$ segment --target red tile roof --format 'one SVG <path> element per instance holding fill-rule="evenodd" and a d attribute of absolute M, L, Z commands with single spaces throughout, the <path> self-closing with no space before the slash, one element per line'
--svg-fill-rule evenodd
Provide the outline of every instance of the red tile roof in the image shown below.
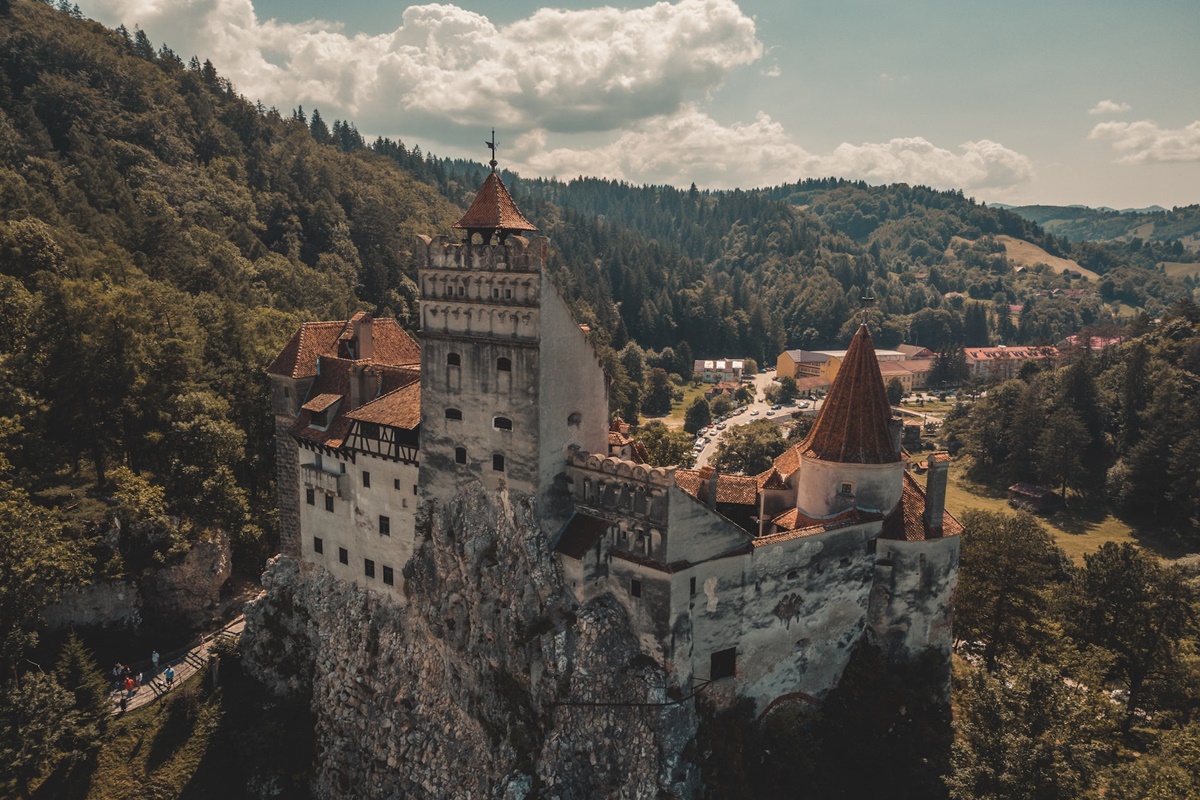
<path fill-rule="evenodd" d="M 854 337 L 814 426 L 801 448 L 804 456 L 839 463 L 891 463 L 899 460 L 899 454 L 893 445 L 888 425 L 891 411 L 872 340 L 866 325 L 861 325 Z"/>
<path fill-rule="evenodd" d="M 754 548 L 767 546 L 879 519 L 880 515 L 861 512 L 852 509 L 830 518 L 821 520 L 812 520 L 797 512 L 796 520 L 798 527 L 788 530 L 781 530 L 776 533 L 754 538 L 751 543 Z M 783 512 L 775 521 L 785 518 L 791 512 Z"/>
<path fill-rule="evenodd" d="M 757 505 L 758 477 L 720 474 L 717 479 L 717 495 L 716 502 L 720 504 Z M 682 490 L 693 497 L 699 498 L 701 483 L 710 479 L 712 474 L 712 467 L 704 467 L 700 471 L 681 469 L 675 471 L 676 485 Z"/>
<path fill-rule="evenodd" d="M 757 476 L 760 489 L 785 489 L 789 488 L 784 477 L 777 468 L 773 467 Z"/>
<path fill-rule="evenodd" d="M 466 213 L 453 227 L 458 229 L 514 232 L 519 231 L 537 231 L 538 229 L 523 216 L 497 173 L 492 172 L 478 191 L 473 203 Z"/>
<path fill-rule="evenodd" d="M 901 501 L 884 521 L 882 538 L 898 540 L 923 541 L 929 537 L 924 521 L 926 495 L 924 490 L 910 473 L 904 472 L 904 483 Z M 963 526 L 948 511 L 943 514 L 942 538 L 962 534 Z"/>
<path fill-rule="evenodd" d="M 334 448 L 341 447 L 352 424 L 351 413 L 365 409 L 395 390 L 419 383 L 420 374 L 417 366 L 399 367 L 380 365 L 369 367 L 374 373 L 365 377 L 364 403 L 357 409 L 350 409 L 348 399 L 351 393 L 352 371 L 365 368 L 363 363 L 341 358 L 321 357 L 320 372 L 314 381 L 309 395 L 316 400 L 326 395 L 344 400 L 335 416 L 324 430 L 311 427 L 313 409 L 303 406 L 291 430 L 292 435 L 305 441 Z M 411 395 L 398 395 L 372 410 L 367 410 L 366 415 L 377 418 L 365 420 L 400 427 L 410 427 L 413 403 Z M 396 410 L 397 416 L 390 418 L 383 413 L 389 409 Z M 419 398 L 414 405 L 418 410 L 417 423 L 419 420 Z M 400 403 L 403 398 L 409 402 Z"/>
<path fill-rule="evenodd" d="M 304 410 L 318 413 L 324 411 L 341 399 L 342 395 L 338 394 L 321 394 L 313 397 L 300 407 Z"/>
<path fill-rule="evenodd" d="M 267 369 L 267 373 L 294 378 L 306 378 L 315 376 L 318 357 L 339 357 L 338 342 L 353 335 L 353 320 L 303 323 Z M 370 361 L 377 364 L 398 365 L 418 364 L 420 360 L 420 349 L 415 340 L 392 319 L 372 319 L 372 355 Z"/>
<path fill-rule="evenodd" d="M 420 405 L 421 389 L 419 380 L 415 380 L 404 386 L 387 393 L 346 414 L 349 419 L 374 423 L 412 430 L 417 428 L 421 419 L 421 409 Z"/>

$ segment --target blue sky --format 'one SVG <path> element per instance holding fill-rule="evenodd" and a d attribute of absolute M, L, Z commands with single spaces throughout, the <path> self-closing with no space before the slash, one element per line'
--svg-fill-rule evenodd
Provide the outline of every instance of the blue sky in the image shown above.
<path fill-rule="evenodd" d="M 284 109 L 318 107 L 326 119 L 353 119 L 364 134 L 398 137 L 439 154 L 486 159 L 483 138 L 496 125 L 504 164 L 529 175 L 596 174 L 640 182 L 746 187 L 832 174 L 880 183 L 899 180 L 955 189 L 991 202 L 1107 205 L 1119 208 L 1200 203 L 1200 11 L 1193 0 L 1085 1 L 867 0 L 689 0 L 609 6 L 577 0 L 545 6 L 529 2 L 410 5 L 367 0 L 339 5 L 300 0 L 86 0 L 84 13 L 108 24 L 139 25 L 183 55 L 207 57 L 247 96 Z"/>

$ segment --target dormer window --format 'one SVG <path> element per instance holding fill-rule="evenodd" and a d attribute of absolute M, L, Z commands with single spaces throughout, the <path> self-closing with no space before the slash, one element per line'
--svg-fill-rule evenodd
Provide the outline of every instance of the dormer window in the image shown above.
<path fill-rule="evenodd" d="M 498 371 L 507 371 L 511 372 L 512 366 L 511 358 L 503 357 L 498 357 L 496 367 Z"/>
<path fill-rule="evenodd" d="M 315 427 L 324 428 L 328 428 L 328 410 L 317 412 L 312 412 L 310 419 L 310 426 Z"/>
<path fill-rule="evenodd" d="M 452 352 L 447 354 L 447 362 L 446 362 L 448 366 L 461 366 L 461 358 L 460 353 Z"/>

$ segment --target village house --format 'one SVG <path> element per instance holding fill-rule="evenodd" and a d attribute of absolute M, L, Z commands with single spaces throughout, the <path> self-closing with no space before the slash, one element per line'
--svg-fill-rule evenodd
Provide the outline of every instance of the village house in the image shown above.
<path fill-rule="evenodd" d="M 581 604 L 605 595 L 624 607 L 645 657 L 665 666 L 675 687 L 689 694 L 704 683 L 714 699 L 752 698 L 760 712 L 779 701 L 813 702 L 836 684 L 856 644 L 865 639 L 896 659 L 910 659 L 932 648 L 948 662 L 961 526 L 944 508 L 949 455 L 934 453 L 924 487 L 904 468 L 900 419 L 893 418 L 870 332 L 862 325 L 845 351 L 825 351 L 826 362 L 838 359 L 825 403 L 809 435 L 757 476 L 651 466 L 622 423 L 609 424 L 607 380 L 590 340 L 545 272 L 547 243 L 524 218 L 494 170 L 459 224 L 466 240 L 420 236 L 416 249 L 421 327 L 418 344 L 393 322 L 358 313 L 351 320 L 303 324 L 269 368 L 276 425 L 282 543 L 286 554 L 405 604 L 404 567 L 420 545 L 416 509 L 443 506 L 465 492 L 495 492 L 532 502 L 538 526 L 551 546 L 565 585 Z M 882 351 L 891 362 L 905 354 Z"/>
<path fill-rule="evenodd" d="M 986 347 L 964 348 L 964 352 L 969 369 L 971 378 L 997 382 L 1011 379 L 1016 377 L 1021 367 L 1026 363 L 1052 361 L 1058 358 L 1058 348 L 1047 346 L 1011 346 L 1000 345 L 995 347 Z"/>
<path fill-rule="evenodd" d="M 694 363 L 694 376 L 705 383 L 712 383 L 727 382 L 738 383 L 743 379 L 744 359 L 717 359 L 713 360 L 697 359 Z"/>

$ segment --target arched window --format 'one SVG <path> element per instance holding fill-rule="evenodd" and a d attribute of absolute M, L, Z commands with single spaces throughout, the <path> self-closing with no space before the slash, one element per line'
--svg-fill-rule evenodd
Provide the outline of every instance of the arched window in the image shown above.
<path fill-rule="evenodd" d="M 494 417 L 493 424 L 495 429 L 509 431 L 513 430 L 513 424 L 510 418 L 498 416 Z"/>
<path fill-rule="evenodd" d="M 568 426 L 579 426 L 582 421 L 582 416 L 580 412 L 572 412 L 568 417 Z"/>
<path fill-rule="evenodd" d="M 460 353 L 452 352 L 447 354 L 447 365 L 452 366 L 461 366 L 461 358 Z"/>
<path fill-rule="evenodd" d="M 467 458 L 466 449 L 462 447 L 455 447 L 455 461 L 459 464 L 467 464 Z"/>
<path fill-rule="evenodd" d="M 445 418 L 448 420 L 462 420 L 463 418 L 461 410 L 454 408 L 445 408 Z"/>
<path fill-rule="evenodd" d="M 512 367 L 511 359 L 504 357 L 498 357 L 496 364 L 497 371 L 511 371 Z"/>
<path fill-rule="evenodd" d="M 492 467 L 494 471 L 504 472 L 505 468 L 505 457 L 501 454 L 493 454 Z"/>

